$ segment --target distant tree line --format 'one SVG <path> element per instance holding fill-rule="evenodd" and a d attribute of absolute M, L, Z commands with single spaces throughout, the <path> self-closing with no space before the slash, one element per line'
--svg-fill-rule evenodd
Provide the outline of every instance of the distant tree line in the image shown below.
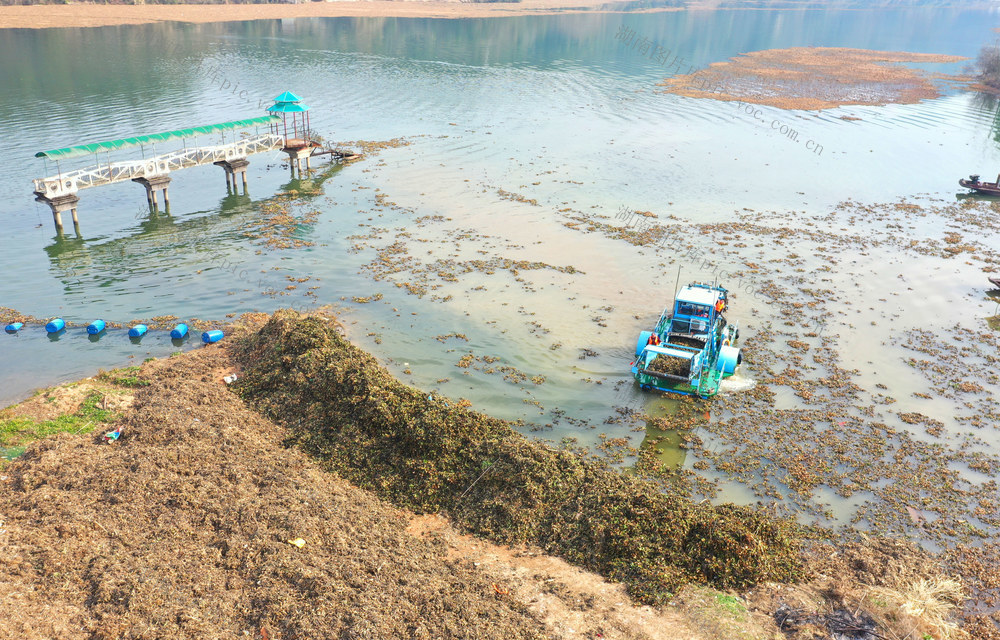
<path fill-rule="evenodd" d="M 976 59 L 976 67 L 980 82 L 993 88 L 1000 89 L 1000 46 L 995 44 L 982 47 Z"/>

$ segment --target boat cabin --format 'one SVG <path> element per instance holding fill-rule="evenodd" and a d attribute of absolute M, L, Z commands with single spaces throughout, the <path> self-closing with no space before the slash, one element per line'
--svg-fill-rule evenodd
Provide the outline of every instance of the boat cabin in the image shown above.
<path fill-rule="evenodd" d="M 676 295 L 672 312 L 665 311 L 657 328 L 660 331 L 667 330 L 666 342 L 699 348 L 704 345 L 709 333 L 716 324 L 726 306 L 726 293 L 705 285 L 693 284 L 683 287 Z"/>

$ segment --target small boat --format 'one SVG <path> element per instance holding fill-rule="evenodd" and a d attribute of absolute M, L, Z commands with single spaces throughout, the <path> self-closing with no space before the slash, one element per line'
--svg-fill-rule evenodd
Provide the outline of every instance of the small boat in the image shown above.
<path fill-rule="evenodd" d="M 742 358 L 740 350 L 735 344 L 740 335 L 736 324 L 727 322 L 723 315 L 728 305 L 728 291 L 721 286 L 693 283 L 684 287 L 677 293 L 673 305 L 664 310 L 652 331 L 644 331 L 639 334 L 635 350 L 635 359 L 631 364 L 631 373 L 643 391 L 656 390 L 706 398 L 716 395 L 719 391 L 722 379 L 733 375 Z"/>
<path fill-rule="evenodd" d="M 1000 183 L 995 182 L 993 183 L 980 181 L 980 175 L 974 174 L 969 176 L 969 180 L 963 179 L 959 179 L 960 186 L 970 189 L 978 193 L 989 195 L 1000 196 Z"/>
<path fill-rule="evenodd" d="M 998 289 L 1000 289 L 1000 276 L 988 276 L 988 280 Z"/>

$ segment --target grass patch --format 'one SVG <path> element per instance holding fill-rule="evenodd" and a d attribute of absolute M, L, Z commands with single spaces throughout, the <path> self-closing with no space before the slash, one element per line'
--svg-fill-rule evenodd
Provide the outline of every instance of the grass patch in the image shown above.
<path fill-rule="evenodd" d="M 0 458 L 10 460 L 20 455 L 26 445 L 57 433 L 90 433 L 99 425 L 113 421 L 118 417 L 115 413 L 101 407 L 104 400 L 104 392 L 93 391 L 85 398 L 78 411 L 72 414 L 64 414 L 50 420 L 38 421 L 26 418 L 16 418 L 0 419 Z"/>
<path fill-rule="evenodd" d="M 986 318 L 988 325 L 991 329 L 1000 331 L 1000 315 L 996 315 L 998 316 L 994 316 Z"/>
<path fill-rule="evenodd" d="M 555 449 L 523 437 L 505 421 L 469 410 L 464 402 L 449 401 L 400 383 L 369 355 L 349 343 L 321 318 L 300 318 L 295 312 L 278 312 L 261 331 L 236 342 L 237 355 L 247 372 L 233 387 L 255 407 L 290 428 L 290 440 L 315 456 L 330 470 L 392 502 L 420 513 L 445 512 L 464 529 L 500 543 L 530 543 L 626 585 L 632 596 L 643 603 L 662 604 L 690 581 L 724 588 L 743 588 L 764 580 L 789 581 L 802 575 L 795 526 L 745 506 L 699 504 L 644 479 L 624 475 L 576 452 Z"/>
<path fill-rule="evenodd" d="M 740 616 L 746 612 L 746 608 L 742 603 L 739 598 L 729 595 L 719 594 L 714 597 L 719 605 L 730 613 L 736 616 Z"/>
<path fill-rule="evenodd" d="M 118 386 L 130 388 L 137 388 L 151 385 L 149 381 L 140 378 L 136 375 L 140 371 L 140 366 L 131 366 L 107 372 L 103 372 L 96 377 L 103 381 L 112 383 Z"/>

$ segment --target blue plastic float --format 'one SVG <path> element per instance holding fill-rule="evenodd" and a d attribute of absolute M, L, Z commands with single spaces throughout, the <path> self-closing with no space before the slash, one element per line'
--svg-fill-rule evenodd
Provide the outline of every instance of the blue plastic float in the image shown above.
<path fill-rule="evenodd" d="M 5 328 L 5 331 L 9 333 L 15 333 L 23 327 L 24 323 L 22 322 L 16 322 L 8 324 Z"/>
<path fill-rule="evenodd" d="M 101 334 L 100 333 L 105 330 L 106 326 L 106 322 L 102 319 L 98 319 L 88 325 L 86 329 L 88 334 L 93 335 Z"/>
<path fill-rule="evenodd" d="M 129 329 L 128 336 L 132 338 L 136 338 L 141 337 L 147 333 L 148 329 L 147 325 L 141 324 L 137 324 Z"/>
<path fill-rule="evenodd" d="M 46 331 L 49 333 L 56 333 L 60 331 L 65 328 L 65 321 L 61 318 L 56 318 L 51 321 L 45 325 Z"/>
<path fill-rule="evenodd" d="M 203 333 L 202 338 L 203 343 L 210 344 L 218 341 L 222 339 L 224 335 L 223 331 L 219 330 L 211 330 Z"/>
<path fill-rule="evenodd" d="M 179 323 L 170 333 L 170 337 L 173 339 L 179 339 L 183 338 L 187 335 L 188 331 L 188 326 L 183 323 Z"/>

